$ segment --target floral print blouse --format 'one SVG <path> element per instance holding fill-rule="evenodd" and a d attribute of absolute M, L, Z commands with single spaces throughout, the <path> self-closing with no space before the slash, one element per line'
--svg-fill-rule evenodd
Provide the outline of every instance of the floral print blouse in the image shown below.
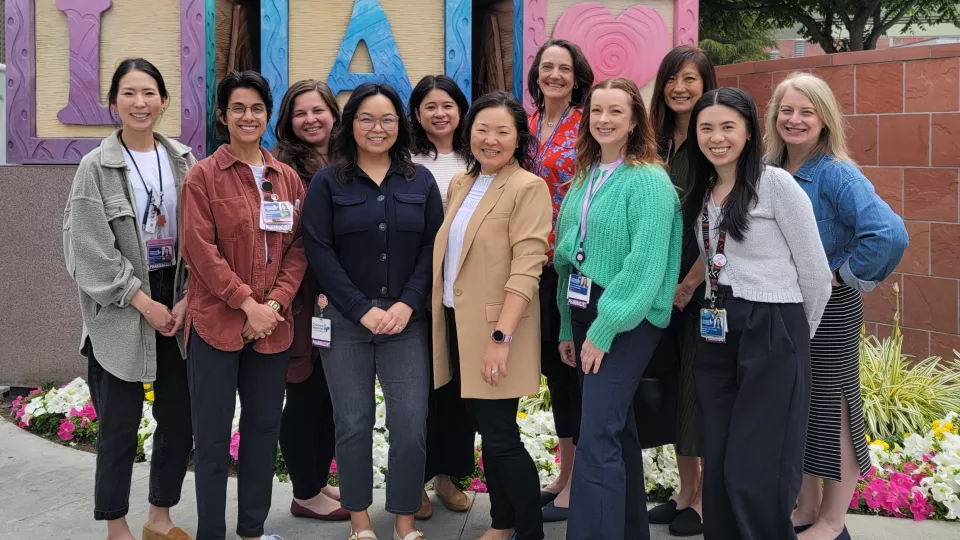
<path fill-rule="evenodd" d="M 582 114 L 582 108 L 569 108 L 562 117 L 558 125 L 552 128 L 541 122 L 541 111 L 535 111 L 528 120 L 530 130 L 536 140 L 536 148 L 532 150 L 533 163 L 531 172 L 542 178 L 548 185 L 553 207 L 552 231 L 549 236 L 548 257 L 552 265 L 556 236 L 556 221 L 564 197 L 574 176 L 576 168 L 576 137 Z M 540 144 L 540 129 L 553 131 L 553 137 L 544 144 Z"/>

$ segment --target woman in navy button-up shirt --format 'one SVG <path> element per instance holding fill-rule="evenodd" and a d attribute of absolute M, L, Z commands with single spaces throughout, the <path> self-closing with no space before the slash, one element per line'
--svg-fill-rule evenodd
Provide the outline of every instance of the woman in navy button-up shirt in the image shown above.
<path fill-rule="evenodd" d="M 865 439 L 858 362 L 863 310 L 860 292 L 871 290 L 893 272 L 903 255 L 909 241 L 903 222 L 875 192 L 873 186 L 847 154 L 843 122 L 835 97 L 826 82 L 810 74 L 797 74 L 783 81 L 776 89 L 766 112 L 767 158 L 792 173 L 812 201 L 823 246 L 835 278 L 833 291 L 811 345 L 812 397 L 804 464 L 805 478 L 793 519 L 798 531 L 810 529 L 799 538 L 849 538 L 844 526 L 845 514 L 859 475 L 868 473 L 870 462 Z"/>
<path fill-rule="evenodd" d="M 322 293 L 320 304 L 330 301 L 317 315 L 331 322 L 330 350 L 320 353 L 334 408 L 338 468 L 342 507 L 350 510 L 353 534 L 372 530 L 368 513 L 373 480 L 372 445 L 376 415 L 373 383 L 379 378 L 386 400 L 390 440 L 386 510 L 396 515 L 396 534 L 403 540 L 419 538 L 413 516 L 420 508 L 425 456 L 425 425 L 429 384 L 427 328 L 423 312 L 431 286 L 431 270 L 434 238 L 443 220 L 442 201 L 435 180 L 425 168 L 412 164 L 409 153 L 410 128 L 397 93 L 389 86 L 370 83 L 356 88 L 344 109 L 341 125 L 333 137 L 334 164 L 319 171 L 312 181 L 302 213 L 307 256 Z"/>

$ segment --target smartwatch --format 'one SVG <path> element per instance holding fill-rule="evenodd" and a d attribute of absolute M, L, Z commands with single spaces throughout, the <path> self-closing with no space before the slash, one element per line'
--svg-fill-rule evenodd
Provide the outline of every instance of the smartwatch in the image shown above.
<path fill-rule="evenodd" d="M 506 343 L 510 343 L 512 340 L 512 336 L 506 335 L 500 330 L 494 330 L 491 336 L 493 341 L 499 344 Z"/>

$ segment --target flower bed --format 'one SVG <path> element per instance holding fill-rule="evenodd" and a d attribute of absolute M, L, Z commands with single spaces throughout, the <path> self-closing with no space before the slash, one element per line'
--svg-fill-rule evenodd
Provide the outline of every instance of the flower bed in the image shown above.
<path fill-rule="evenodd" d="M 873 468 L 866 477 L 862 477 L 850 505 L 852 511 L 918 520 L 933 519 L 960 520 L 960 437 L 957 426 L 960 422 L 960 414 L 954 412 L 932 423 L 926 435 L 907 434 L 899 441 L 871 440 L 869 446 Z M 94 442 L 98 424 L 86 383 L 79 378 L 66 385 L 46 391 L 39 389 L 13 401 L 12 413 L 19 426 L 33 433 L 71 445 Z M 550 482 L 559 472 L 558 440 L 554 431 L 552 415 L 548 410 L 518 414 L 518 421 L 524 446 L 536 463 L 542 485 Z M 678 486 L 679 479 L 673 447 L 669 446 L 644 451 L 644 475 L 649 501 L 663 501 L 670 497 Z M 384 487 L 389 447 L 384 398 L 378 387 L 375 430 L 373 436 L 374 487 Z M 150 460 L 156 423 L 152 414 L 152 392 L 146 387 L 143 415 L 139 436 L 138 461 Z M 482 442 L 478 436 L 476 448 L 478 466 L 473 477 L 464 480 L 463 487 L 479 492 L 486 491 L 483 471 Z M 237 398 L 229 456 L 233 462 L 239 460 L 239 424 L 240 404 Z M 287 481 L 287 472 L 282 456 L 278 450 L 276 476 L 281 481 Z M 332 481 L 336 481 L 336 463 L 331 468 Z"/>

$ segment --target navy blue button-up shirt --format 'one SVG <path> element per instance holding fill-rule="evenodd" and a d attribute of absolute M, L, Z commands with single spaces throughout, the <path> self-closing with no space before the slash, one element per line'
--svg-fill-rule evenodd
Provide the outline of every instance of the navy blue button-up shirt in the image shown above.
<path fill-rule="evenodd" d="M 304 244 L 310 266 L 318 281 L 320 289 L 346 318 L 356 323 L 373 307 L 372 298 L 397 298 L 417 312 L 422 312 L 427 297 L 431 290 L 433 245 L 435 236 L 443 220 L 443 209 L 439 189 L 432 174 L 424 167 L 416 165 L 414 178 L 406 178 L 394 163 L 379 186 L 357 167 L 353 170 L 351 183 L 343 184 L 337 180 L 332 166 L 321 169 L 312 179 L 302 212 Z"/>

